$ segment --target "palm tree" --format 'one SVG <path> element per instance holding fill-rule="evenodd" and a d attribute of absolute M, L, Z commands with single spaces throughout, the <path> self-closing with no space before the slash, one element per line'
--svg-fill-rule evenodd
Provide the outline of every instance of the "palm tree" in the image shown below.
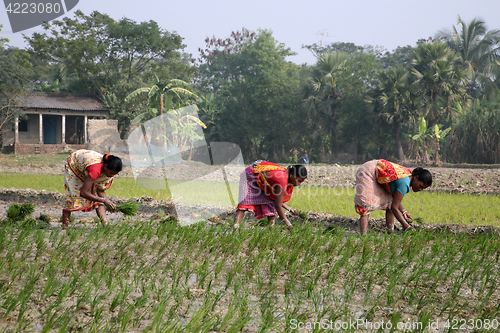
<path fill-rule="evenodd" d="M 335 77 L 335 73 L 342 69 L 348 57 L 348 54 L 343 52 L 337 52 L 333 53 L 327 53 L 319 58 L 317 64 L 311 68 L 306 85 L 302 87 L 302 104 L 306 112 L 312 115 L 319 113 L 331 116 L 333 116 L 335 112 L 336 99 L 340 96 L 337 89 L 337 83 Z"/>
<path fill-rule="evenodd" d="M 198 99 L 197 95 L 188 89 L 190 85 L 184 81 L 178 79 L 174 79 L 161 81 L 156 77 L 156 82 L 149 87 L 145 87 L 137 89 L 129 94 L 125 99 L 125 103 L 134 100 L 136 101 L 135 106 L 148 99 L 149 105 L 148 110 L 138 115 L 132 122 L 132 125 L 155 117 L 159 114 L 161 116 L 165 110 L 173 109 L 177 109 L 183 106 L 188 105 L 191 99 Z"/>
<path fill-rule="evenodd" d="M 384 120 L 393 125 L 393 136 L 396 148 L 398 159 L 402 161 L 406 159 L 402 146 L 401 139 L 401 126 L 415 119 L 417 115 L 416 109 L 412 102 L 413 100 L 412 88 L 410 80 L 410 73 L 400 65 L 399 67 L 394 67 L 381 71 L 378 76 L 378 83 L 371 95 L 367 97 L 366 101 L 375 109 Z"/>
<path fill-rule="evenodd" d="M 425 117 L 429 128 L 441 122 L 451 122 L 453 118 L 459 114 L 458 105 L 468 105 L 470 98 L 466 92 L 467 88 L 467 73 L 460 64 L 460 56 L 455 52 L 445 43 L 437 41 L 435 42 L 425 42 L 421 43 L 415 48 L 415 52 L 413 56 L 413 66 L 411 71 L 414 78 L 414 86 L 416 90 L 417 102 L 419 105 L 423 117 Z M 439 143 L 436 138 L 435 147 L 435 163 L 439 164 Z M 430 162 L 427 153 L 426 147 L 424 145 L 424 157 L 426 163 Z"/>
<path fill-rule="evenodd" d="M 459 16 L 458 23 L 461 27 L 460 31 L 454 26 L 452 31 L 439 31 L 437 38 L 447 43 L 451 49 L 459 54 L 462 63 L 466 68 L 469 80 L 469 92 L 479 89 L 483 89 L 484 93 L 492 97 L 499 89 L 494 80 L 500 78 L 500 30 L 493 30 L 487 31 L 484 20 L 474 19 L 467 25 Z"/>
<path fill-rule="evenodd" d="M 335 75 L 340 71 L 345 64 L 348 58 L 348 54 L 344 52 L 335 52 L 333 53 L 326 53 L 320 56 L 316 64 L 308 69 L 307 76 L 304 83 L 300 86 L 296 94 L 297 98 L 301 101 L 302 107 L 306 114 L 311 118 L 317 118 L 320 125 L 317 130 L 317 134 L 322 133 L 322 136 L 331 134 L 332 139 L 335 135 L 331 133 L 335 125 L 335 112 L 339 102 L 338 100 L 340 95 L 338 89 Z M 320 135 L 316 135 L 309 153 L 312 154 L 312 148 Z"/>

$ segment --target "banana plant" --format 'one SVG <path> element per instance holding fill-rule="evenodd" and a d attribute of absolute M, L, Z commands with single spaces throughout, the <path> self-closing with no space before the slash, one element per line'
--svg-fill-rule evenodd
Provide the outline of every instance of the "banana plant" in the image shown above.
<path fill-rule="evenodd" d="M 423 154 L 423 162 L 426 164 L 430 164 L 429 154 L 432 153 L 434 147 L 434 162 L 436 165 L 439 164 L 439 157 L 438 153 L 440 149 L 440 142 L 443 142 L 447 134 L 450 132 L 451 128 L 449 127 L 443 130 L 442 130 L 438 124 L 436 124 L 430 128 L 427 128 L 427 122 L 423 116 L 420 121 L 417 134 L 411 136 L 412 140 L 417 141 L 419 153 Z"/>
<path fill-rule="evenodd" d="M 417 149 L 418 147 L 418 153 L 424 155 L 422 156 L 424 164 L 428 164 L 430 163 L 429 152 L 430 152 L 428 147 L 427 146 L 427 141 L 431 138 L 430 134 L 427 129 L 427 123 L 424 117 L 422 117 L 420 121 L 418 129 L 418 133 L 412 136 L 410 138 L 418 143 Z"/>
<path fill-rule="evenodd" d="M 148 110 L 141 113 L 132 121 L 134 125 L 142 121 L 146 121 L 155 118 L 158 114 L 162 116 L 165 111 L 167 112 L 171 109 L 177 109 L 183 106 L 189 105 L 193 101 L 199 98 L 198 96 L 190 90 L 190 86 L 187 82 L 177 79 L 165 80 L 161 81 L 155 76 L 156 82 L 149 87 L 145 87 L 137 89 L 129 94 L 125 99 L 126 102 L 135 102 L 134 105 L 138 105 L 143 102 L 147 101 L 148 105 Z"/>

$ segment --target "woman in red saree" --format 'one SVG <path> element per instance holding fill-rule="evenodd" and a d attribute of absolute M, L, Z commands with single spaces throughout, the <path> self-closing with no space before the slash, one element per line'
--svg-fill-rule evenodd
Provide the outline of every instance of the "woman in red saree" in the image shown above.
<path fill-rule="evenodd" d="M 431 186 L 432 182 L 432 174 L 427 170 L 419 167 L 411 171 L 410 169 L 388 161 L 381 159 L 379 160 L 373 160 L 365 163 L 357 170 L 356 177 L 356 194 L 354 199 L 356 211 L 360 216 L 360 233 L 367 233 L 369 216 L 371 211 L 380 210 L 386 210 L 386 225 L 390 233 L 394 230 L 394 217 L 400 222 L 405 230 L 413 227 L 405 220 L 412 217 L 403 207 L 402 202 L 404 195 L 411 191 L 418 192 Z"/>
<path fill-rule="evenodd" d="M 290 200 L 292 195 L 294 186 L 300 185 L 307 177 L 307 169 L 302 165 L 295 165 L 285 168 L 273 163 L 264 161 L 256 161 L 253 165 L 249 166 L 245 170 L 240 176 L 239 203 L 237 207 L 236 218 L 234 227 L 238 228 L 243 218 L 245 211 L 251 211 L 259 220 L 267 216 L 271 227 L 274 226 L 276 214 L 280 217 L 290 230 L 294 228 L 286 216 L 283 209 L 292 210 L 284 203 Z"/>
<path fill-rule="evenodd" d="M 67 198 L 65 206 L 62 215 L 62 222 L 64 227 L 68 227 L 72 211 L 89 211 L 95 208 L 98 216 L 103 224 L 107 223 L 106 211 L 103 204 L 113 211 L 116 207 L 107 197 L 105 191 L 110 188 L 113 183 L 113 177 L 122 170 L 122 162 L 120 158 L 109 154 L 103 155 L 97 152 L 89 150 L 77 150 L 69 156 L 65 165 L 65 190 Z"/>

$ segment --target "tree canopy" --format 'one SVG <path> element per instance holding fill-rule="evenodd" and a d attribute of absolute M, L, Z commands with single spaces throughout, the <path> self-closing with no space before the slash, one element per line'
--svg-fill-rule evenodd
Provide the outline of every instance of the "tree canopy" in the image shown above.
<path fill-rule="evenodd" d="M 110 117 L 118 120 L 123 136 L 127 134 L 132 120 L 169 111 L 175 104 L 197 103 L 207 140 L 232 142 L 240 145 L 247 163 L 254 159 L 289 160 L 295 148 L 308 154 L 312 161 L 332 162 L 342 154 L 350 155 L 349 161 L 361 162 L 369 158 L 405 159 L 411 158 L 424 163 L 439 163 L 440 153 L 447 154 L 451 146 L 446 141 L 454 142 L 453 150 L 466 148 L 452 137 L 463 127 L 475 125 L 470 119 L 487 119 L 479 116 L 483 106 L 494 116 L 500 83 L 500 31 L 488 29 L 483 21 L 475 19 L 467 23 L 460 19 L 452 30 L 439 32 L 436 37 L 417 41 L 415 46 L 401 46 L 390 52 L 378 46 L 361 46 L 346 42 L 322 43 L 302 46 L 316 55 L 316 63 L 299 66 L 286 60 L 293 52 L 273 37 L 273 33 L 267 30 L 251 31 L 245 28 L 231 32 L 227 38 L 207 37 L 204 46 L 194 58 L 183 52 L 182 36 L 164 30 L 154 21 L 138 22 L 125 18 L 115 20 L 105 14 L 94 12 L 88 16 L 79 11 L 72 17 L 43 24 L 44 32 L 27 37 L 28 50 L 16 50 L 0 40 L 0 63 L 2 106 L 7 105 L 6 93 L 12 91 L 11 96 L 29 89 L 97 94 L 111 111 Z M 480 131 L 489 128 L 482 120 L 476 124 Z M 485 98 L 492 103 L 481 102 L 471 109 L 472 102 Z M 141 94 L 148 97 L 138 105 L 138 98 Z"/>
<path fill-rule="evenodd" d="M 10 47 L 6 44 L 10 41 L 4 38 L 0 38 L 0 131 L 5 124 L 13 118 L 17 111 L 15 108 L 15 98 L 20 95 L 29 88 L 29 78 L 32 66 L 29 60 L 29 54 L 24 50 Z M 0 24 L 0 31 L 2 27 Z"/>
<path fill-rule="evenodd" d="M 199 84 L 204 91 L 213 92 L 216 96 L 218 107 L 218 113 L 215 117 L 215 126 L 210 134 L 211 139 L 237 143 L 249 160 L 265 155 L 273 158 L 275 153 L 286 148 L 283 146 L 290 140 L 289 136 L 290 127 L 301 119 L 294 112 L 292 93 L 298 86 L 298 73 L 299 67 L 286 61 L 285 57 L 293 54 L 290 50 L 274 39 L 270 31 L 264 30 L 255 33 L 244 30 L 233 34 L 234 41 L 222 42 L 206 52 L 199 70 Z"/>
<path fill-rule="evenodd" d="M 28 51 L 34 54 L 36 58 L 50 66 L 59 66 L 65 75 L 58 76 L 60 89 L 64 91 L 86 93 L 93 93 L 100 97 L 106 105 L 112 109 L 112 117 L 119 119 L 121 125 L 125 129 L 134 115 L 130 111 L 130 106 L 124 103 L 125 97 L 132 91 L 141 86 L 155 74 L 163 79 L 167 79 L 163 75 L 181 76 L 191 72 L 188 77 L 193 76 L 187 59 L 180 51 L 185 47 L 182 43 L 182 37 L 175 33 L 161 29 L 155 21 L 151 21 L 138 23 L 126 18 L 116 21 L 107 15 L 95 11 L 88 15 L 76 10 L 74 18 L 66 18 L 49 22 L 43 25 L 44 33 L 34 33 L 32 37 L 26 37 L 29 44 Z"/>

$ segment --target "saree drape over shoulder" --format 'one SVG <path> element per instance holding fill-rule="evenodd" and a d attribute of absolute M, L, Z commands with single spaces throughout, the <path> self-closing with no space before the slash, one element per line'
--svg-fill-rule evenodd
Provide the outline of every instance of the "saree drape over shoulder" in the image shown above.
<path fill-rule="evenodd" d="M 237 209 L 250 211 L 259 219 L 269 216 L 275 216 L 277 213 L 275 205 L 276 195 L 280 189 L 285 191 L 283 202 L 290 201 L 293 191 L 293 186 L 288 184 L 288 178 L 287 169 L 273 163 L 264 161 L 256 161 L 254 164 L 248 167 L 240 174 L 239 195 L 239 203 Z"/>
<path fill-rule="evenodd" d="M 356 212 L 362 216 L 368 214 L 372 211 L 379 210 L 384 210 L 390 207 L 392 202 L 394 193 L 391 192 L 390 183 L 394 181 L 402 178 L 411 176 L 411 171 L 407 168 L 385 160 L 382 159 L 378 160 L 373 160 L 365 163 L 357 170 L 356 177 L 356 192 L 354 200 Z"/>
<path fill-rule="evenodd" d="M 100 164 L 102 165 L 103 155 L 94 151 L 86 150 L 77 150 L 69 156 L 65 165 L 65 190 L 67 199 L 63 211 L 89 211 L 103 203 L 88 200 L 80 196 L 80 192 L 85 180 L 89 176 L 88 167 Z M 100 176 L 94 180 L 90 193 L 97 196 L 97 189 L 104 191 L 110 188 L 113 182 L 114 177 L 107 177 L 103 171 Z"/>

